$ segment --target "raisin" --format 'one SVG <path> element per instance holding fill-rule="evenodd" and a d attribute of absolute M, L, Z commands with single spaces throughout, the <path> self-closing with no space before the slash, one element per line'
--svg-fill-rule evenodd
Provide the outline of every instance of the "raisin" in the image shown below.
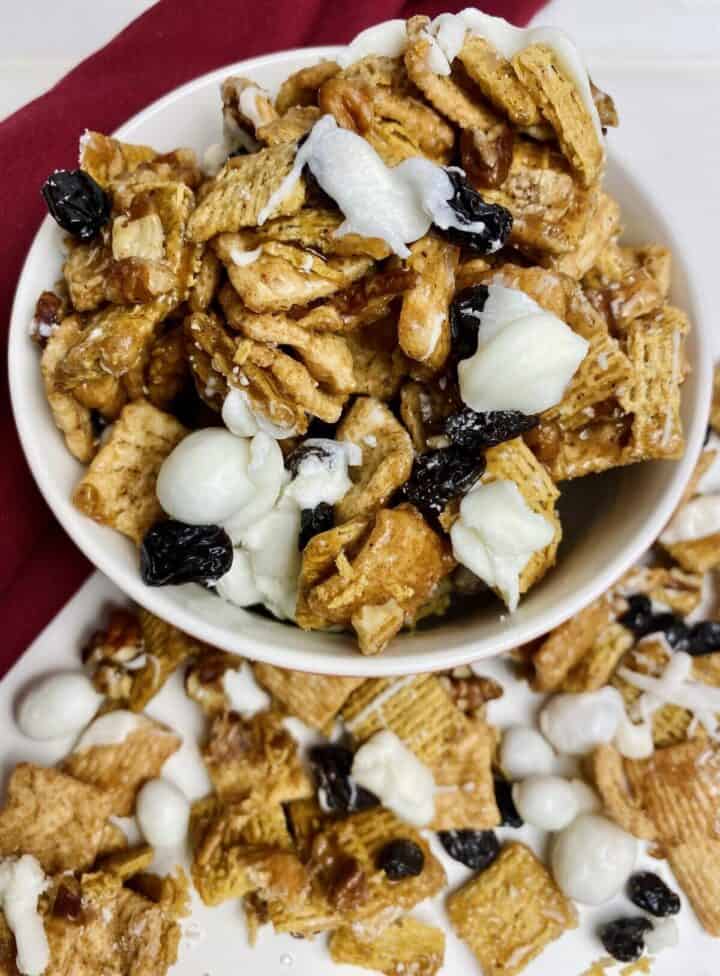
<path fill-rule="evenodd" d="M 41 190 L 50 214 L 60 227 L 81 240 L 88 240 L 96 236 L 109 219 L 111 210 L 110 198 L 94 179 L 82 170 L 57 170 L 48 177 Z"/>
<path fill-rule="evenodd" d="M 441 513 L 448 501 L 468 491 L 485 470 L 485 457 L 481 454 L 472 457 L 455 446 L 427 452 L 417 457 L 414 463 L 410 478 L 402 488 L 400 494 L 402 499 L 416 506 L 426 517 L 433 519 Z"/>
<path fill-rule="evenodd" d="M 399 838 L 391 841 L 380 850 L 376 862 L 378 868 L 384 871 L 390 881 L 399 881 L 408 877 L 415 877 L 421 874 L 425 860 L 423 852 L 419 845 L 413 841 L 405 838 Z"/>
<path fill-rule="evenodd" d="M 670 646 L 677 650 L 687 650 L 691 642 L 691 631 L 680 617 L 670 612 L 653 613 L 651 599 L 644 594 L 636 594 L 628 597 L 628 610 L 618 618 L 620 623 L 634 634 L 637 639 L 653 633 L 663 633 Z"/>
<path fill-rule="evenodd" d="M 690 629 L 687 650 L 688 653 L 694 656 L 699 656 L 711 653 L 720 650 L 720 622 L 716 621 L 704 621 L 694 624 Z"/>
<path fill-rule="evenodd" d="M 680 910 L 681 904 L 679 896 L 667 886 L 665 882 L 656 874 L 649 872 L 640 872 L 632 875 L 628 883 L 628 897 L 638 907 L 657 917 L 665 917 L 677 914 Z"/>
<path fill-rule="evenodd" d="M 327 422 L 313 416 L 309 424 L 306 436 L 309 439 L 327 439 L 332 440 L 336 439 L 337 424 Z M 305 307 L 301 311 L 306 312 Z"/>
<path fill-rule="evenodd" d="M 627 917 L 617 919 L 603 926 L 600 930 L 600 936 L 603 946 L 609 954 L 619 961 L 624 962 L 632 962 L 640 958 L 645 948 L 644 935 L 653 927 L 647 918 L 641 917 Z"/>
<path fill-rule="evenodd" d="M 522 827 L 524 823 L 516 808 L 512 795 L 513 784 L 509 781 L 500 777 L 494 777 L 494 783 L 495 797 L 501 818 L 501 825 L 516 828 Z"/>
<path fill-rule="evenodd" d="M 295 478 L 298 474 L 301 463 L 308 458 L 313 457 L 322 463 L 326 463 L 330 460 L 332 456 L 330 452 L 320 445 L 316 444 L 301 444 L 286 457 L 285 462 L 286 468 Z"/>
<path fill-rule="evenodd" d="M 353 754 L 351 750 L 337 745 L 314 746 L 309 753 L 309 759 L 314 773 L 320 806 L 325 812 L 346 813 L 365 810 L 378 805 L 379 801 L 376 796 L 353 781 L 350 775 L 353 762 Z"/>
<path fill-rule="evenodd" d="M 480 413 L 467 407 L 461 411 L 448 417 L 444 423 L 444 432 L 452 443 L 460 447 L 477 450 L 494 446 L 517 437 L 538 425 L 538 418 L 513 410 L 492 411 Z"/>
<path fill-rule="evenodd" d="M 463 171 L 454 168 L 445 170 L 452 185 L 453 193 L 448 202 L 461 228 L 450 227 L 439 231 L 449 240 L 464 247 L 477 254 L 491 254 L 502 248 L 512 229 L 513 219 L 509 210 L 497 204 L 487 204 L 470 183 Z M 463 230 L 461 225 L 472 225 L 481 223 L 482 229 Z"/>
<path fill-rule="evenodd" d="M 477 350 L 478 334 L 483 310 L 489 294 L 488 286 L 480 284 L 463 289 L 457 294 L 450 305 L 449 316 L 451 331 L 453 355 L 457 360 L 465 359 L 474 355 Z"/>
<path fill-rule="evenodd" d="M 620 624 L 631 631 L 637 637 L 641 637 L 648 633 L 647 628 L 652 617 L 652 604 L 650 599 L 646 596 L 642 594 L 634 594 L 627 598 L 628 606 L 628 610 L 618 618 Z"/>
<path fill-rule="evenodd" d="M 140 566 L 143 582 L 150 586 L 174 585 L 191 582 L 214 583 L 228 572 L 233 562 L 233 548 L 229 535 L 218 525 L 189 525 L 173 519 L 155 524 L 146 534 L 140 547 Z"/>
<path fill-rule="evenodd" d="M 301 552 L 313 537 L 332 528 L 334 524 L 334 511 L 333 506 L 322 501 L 313 509 L 302 509 L 301 514 L 301 526 L 298 545 Z"/>
<path fill-rule="evenodd" d="M 496 834 L 491 830 L 460 829 L 440 832 L 438 836 L 446 852 L 454 859 L 476 871 L 482 871 L 489 867 L 498 857 L 500 850 L 500 845 Z"/>
<path fill-rule="evenodd" d="M 689 645 L 690 630 L 681 618 L 670 612 L 665 612 L 651 616 L 649 633 L 663 633 L 667 641 L 673 649 L 684 651 Z"/>

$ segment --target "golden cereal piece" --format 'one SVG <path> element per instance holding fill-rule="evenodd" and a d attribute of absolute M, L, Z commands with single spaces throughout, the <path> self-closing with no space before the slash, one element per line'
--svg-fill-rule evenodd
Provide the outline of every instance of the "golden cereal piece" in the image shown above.
<path fill-rule="evenodd" d="M 670 252 L 663 248 L 648 247 L 642 248 L 619 247 L 617 240 L 611 239 L 596 256 L 592 267 L 585 272 L 583 286 L 589 299 L 607 320 L 615 334 L 624 334 L 632 322 L 639 317 L 648 315 L 662 308 L 669 292 L 671 263 Z"/>
<path fill-rule="evenodd" d="M 664 546 L 673 559 L 686 570 L 692 572 L 705 572 L 715 568 L 720 565 L 720 533 L 716 533 L 696 540 L 680 542 Z"/>
<path fill-rule="evenodd" d="M 50 337 L 42 353 L 40 365 L 47 400 L 56 425 L 63 435 L 67 447 L 71 454 L 82 463 L 89 463 L 93 458 L 96 448 L 90 410 L 79 402 L 72 393 L 64 391 L 57 381 L 57 373 L 67 354 L 81 339 L 83 332 L 82 324 L 77 316 L 69 316 L 64 319 Z"/>
<path fill-rule="evenodd" d="M 102 524 L 109 525 L 139 544 L 147 530 L 163 515 L 155 493 L 155 484 L 161 464 L 188 431 L 174 418 L 158 410 L 145 400 L 126 405 L 107 440 L 74 490 L 73 502 L 80 511 Z"/>
<path fill-rule="evenodd" d="M 269 900 L 268 913 L 276 931 L 311 935 L 320 931 L 336 928 L 344 923 L 352 923 L 354 933 L 361 938 L 373 938 L 405 912 L 427 898 L 437 894 L 446 881 L 444 870 L 418 832 L 396 818 L 390 811 L 378 807 L 332 822 L 316 837 L 308 867 L 313 880 L 310 894 L 305 901 L 286 902 Z M 420 846 L 424 855 L 424 868 L 418 876 L 404 879 L 402 884 L 390 882 L 385 873 L 376 867 L 377 855 L 385 844 L 397 837 L 409 839 Z"/>
<path fill-rule="evenodd" d="M 289 109 L 281 116 L 257 128 L 255 135 L 260 143 L 270 147 L 283 145 L 297 141 L 309 131 L 321 116 L 320 110 L 314 106 L 294 106 Z"/>
<path fill-rule="evenodd" d="M 322 810 L 315 796 L 292 801 L 284 806 L 286 812 L 295 849 L 301 859 L 305 863 L 309 860 L 312 852 L 312 846 L 315 836 L 323 830 L 333 818 L 333 815 Z"/>
<path fill-rule="evenodd" d="M 435 74 L 428 66 L 428 56 L 430 49 L 430 42 L 427 37 L 430 18 L 423 16 L 413 16 L 407 22 L 408 43 L 404 56 L 404 61 L 408 76 L 434 108 L 462 129 L 487 131 L 498 123 L 499 117 L 489 105 L 478 100 L 471 99 L 466 90 L 458 81 L 458 69 L 455 65 L 454 73 L 447 77 Z"/>
<path fill-rule="evenodd" d="M 99 308 L 107 298 L 107 277 L 113 262 L 113 257 L 105 235 L 101 234 L 96 238 L 87 242 L 71 240 L 68 246 L 68 254 L 63 266 L 63 275 L 73 307 L 79 312 L 93 311 Z"/>
<path fill-rule="evenodd" d="M 537 106 L 528 91 L 520 82 L 510 62 L 499 53 L 486 39 L 478 35 L 468 32 L 461 49 L 457 56 L 472 80 L 476 83 L 487 99 L 515 125 L 524 128 L 539 124 L 542 118 Z"/>
<path fill-rule="evenodd" d="M 607 744 L 596 748 L 592 756 L 591 769 L 593 780 L 603 802 L 605 813 L 627 832 L 638 838 L 649 840 L 656 840 L 658 836 L 657 827 L 643 809 L 641 795 L 627 777 L 627 763 L 614 746 Z"/>
<path fill-rule="evenodd" d="M 566 274 L 577 280 L 581 279 L 593 266 L 599 254 L 609 241 L 620 230 L 620 208 L 616 201 L 605 192 L 600 194 L 598 205 L 574 251 L 550 258 L 548 262 L 553 269 Z"/>
<path fill-rule="evenodd" d="M 166 760 L 180 748 L 182 741 L 180 737 L 167 727 L 143 715 L 135 715 L 136 725 L 121 742 L 107 745 L 95 745 L 71 752 L 63 762 L 62 769 L 73 777 L 104 792 L 110 798 L 111 812 L 118 816 L 129 816 L 133 812 L 137 793 L 145 782 L 158 777 Z"/>
<path fill-rule="evenodd" d="M 443 390 L 438 384 L 423 384 L 416 381 L 409 381 L 403 385 L 400 394 L 400 411 L 403 422 L 411 437 L 415 450 L 420 454 L 428 448 L 428 438 L 439 434 L 443 420 L 461 408 L 458 390 L 448 382 Z"/>
<path fill-rule="evenodd" d="M 336 521 L 343 522 L 360 515 L 367 516 L 377 511 L 410 476 L 414 455 L 411 441 L 407 432 L 383 403 L 372 397 L 359 397 L 345 416 L 338 429 L 337 436 L 339 440 L 354 443 L 362 449 L 362 463 L 349 471 L 354 485 L 335 506 Z"/>
<path fill-rule="evenodd" d="M 685 894 L 689 900 L 703 928 L 713 937 L 720 937 L 720 840 L 713 838 L 704 838 L 673 846 L 668 853 L 668 860 L 672 871 Z"/>
<path fill-rule="evenodd" d="M 138 303 L 146 303 L 161 295 L 168 295 L 178 290 L 178 280 L 175 274 L 164 261 L 128 257 L 114 262 L 109 269 L 105 282 L 106 299 L 112 303 L 123 305 Z"/>
<path fill-rule="evenodd" d="M 358 607 L 351 616 L 350 623 L 355 633 L 359 648 L 362 654 L 371 655 L 380 653 L 399 632 L 405 623 L 405 613 L 402 607 L 393 596 L 383 603 L 379 604 L 368 604 Z"/>
<path fill-rule="evenodd" d="M 102 857 L 98 864 L 98 868 L 117 877 L 123 882 L 139 873 L 147 871 L 154 859 L 154 849 L 149 845 L 143 844 L 136 847 L 121 850 Z"/>
<path fill-rule="evenodd" d="M 208 649 L 206 653 L 201 654 L 190 664 L 185 677 L 185 689 L 188 696 L 199 705 L 208 717 L 213 717 L 229 709 L 230 702 L 224 688 L 223 679 L 227 671 L 241 669 L 244 660 L 236 655 L 216 649 Z"/>
<path fill-rule="evenodd" d="M 378 238 L 368 238 L 355 234 L 335 235 L 337 230 L 343 222 L 343 216 L 340 212 L 317 208 L 305 207 L 294 215 L 272 219 L 256 232 L 257 241 L 272 241 L 293 244 L 320 252 L 324 255 L 353 256 L 366 256 L 378 261 L 389 256 L 390 250 L 386 242 Z"/>
<path fill-rule="evenodd" d="M 488 450 L 486 454 L 486 469 L 482 479 L 483 484 L 499 480 L 509 480 L 515 482 L 529 507 L 544 518 L 554 526 L 554 538 L 547 547 L 533 554 L 520 575 L 520 594 L 524 593 L 544 576 L 554 565 L 558 546 L 562 535 L 562 529 L 555 505 L 559 492 L 546 469 L 535 457 L 521 438 L 516 438 Z"/>
<path fill-rule="evenodd" d="M 482 967 L 485 976 L 516 976 L 551 943 L 568 930 L 577 927 L 578 919 L 574 906 L 562 893 L 545 867 L 524 844 L 512 843 L 505 846 L 494 863 L 448 898 L 447 909 L 452 926 L 460 938 L 466 942 Z"/>
<path fill-rule="evenodd" d="M 407 263 L 409 268 L 417 274 L 416 284 L 404 294 L 398 329 L 399 345 L 408 357 L 426 364 L 432 370 L 440 370 L 449 356 L 451 342 L 449 318 L 449 306 L 455 292 L 455 274 L 459 261 L 460 249 L 438 238 L 426 237 L 414 243 Z"/>
<path fill-rule="evenodd" d="M 320 61 L 319 63 L 299 70 L 290 75 L 281 85 L 275 100 L 275 106 L 278 112 L 282 115 L 292 108 L 298 106 L 309 106 L 316 105 L 318 91 L 323 84 L 341 70 L 337 63 L 330 61 Z"/>
<path fill-rule="evenodd" d="M 684 313 L 671 306 L 665 306 L 662 311 L 649 317 L 636 319 L 628 329 L 626 348 L 633 370 L 633 379 L 619 400 L 627 413 L 633 414 L 632 435 L 628 450 L 633 460 L 645 460 L 653 458 L 676 458 L 681 456 L 684 444 L 680 407 L 680 387 L 684 379 L 683 366 L 683 344 L 690 323 Z"/>
<path fill-rule="evenodd" d="M 268 664 L 257 662 L 252 666 L 255 676 L 258 681 L 289 714 L 296 717 L 311 727 L 327 734 L 331 729 L 335 718 L 350 694 L 365 679 L 350 677 L 339 677 L 301 672 L 278 668 Z"/>
<path fill-rule="evenodd" d="M 363 607 L 383 607 L 392 599 L 403 609 L 406 623 L 413 621 L 419 609 L 426 603 L 438 584 L 455 566 L 446 542 L 435 533 L 412 506 L 403 505 L 392 510 L 381 510 L 376 517 L 374 526 L 352 563 L 337 558 L 338 571 L 311 587 L 303 588 L 297 615 L 298 624 L 306 630 L 337 623 L 348 625 Z M 366 611 L 360 618 L 363 641 L 360 651 L 378 653 L 385 645 L 374 637 Z M 387 612 L 381 612 L 375 621 L 382 634 L 383 641 L 390 640 Z M 394 615 L 395 626 L 400 623 L 399 615 Z M 387 558 L 390 551 L 395 558 Z"/>
<path fill-rule="evenodd" d="M 384 401 L 391 400 L 397 393 L 403 380 L 410 368 L 410 363 L 397 344 L 397 329 L 396 316 L 392 312 L 388 317 L 358 329 L 348 332 L 343 338 L 352 358 L 353 378 L 353 392 Z"/>
<path fill-rule="evenodd" d="M 532 44 L 514 56 L 512 63 L 520 82 L 524 85 L 554 129 L 564 153 L 579 175 L 584 186 L 589 187 L 596 183 L 602 173 L 605 155 L 603 147 L 588 110 L 585 106 L 572 80 L 567 77 L 557 56 L 549 46 L 542 44 Z"/>
<path fill-rule="evenodd" d="M 241 129 L 256 135 L 259 128 L 275 121 L 278 114 L 268 93 L 253 81 L 241 76 L 229 76 L 222 81 L 221 92 L 224 119 L 230 119 Z"/>
<path fill-rule="evenodd" d="M 559 691 L 578 693 L 597 690 L 609 682 L 626 652 L 632 647 L 634 640 L 632 633 L 620 624 L 613 621 L 597 636 L 589 650 L 567 675 L 559 687 Z"/>
<path fill-rule="evenodd" d="M 21 763 L 15 767 L 8 781 L 5 804 L 0 811 L 0 858 L 28 854 L 35 856 L 47 873 L 55 873 L 85 869 L 91 865 L 100 851 L 107 849 L 109 837 L 105 829 L 111 810 L 111 798 L 105 793 L 55 769 L 48 769 L 28 763 Z"/>
<path fill-rule="evenodd" d="M 205 311 L 210 305 L 218 290 L 220 284 L 222 268 L 221 263 L 215 252 L 208 248 L 203 253 L 195 280 L 188 294 L 188 303 L 192 312 L 198 312 Z"/>
<path fill-rule="evenodd" d="M 342 718 L 355 743 L 363 743 L 379 731 L 387 729 L 395 734 L 426 764 L 438 767 L 451 745 L 463 741 L 470 728 L 468 721 L 454 704 L 437 677 L 429 673 L 402 678 L 382 679 L 368 679 L 352 693 L 342 710 Z M 464 757 L 458 756 L 456 762 L 461 763 Z"/>
<path fill-rule="evenodd" d="M 493 731 L 481 717 L 466 720 L 464 729 L 445 739 L 444 749 L 432 763 L 433 776 L 439 789 L 435 798 L 435 816 L 431 825 L 432 830 L 485 829 L 497 826 L 500 822 L 500 815 L 495 798 L 492 762 L 496 743 Z"/>
<path fill-rule="evenodd" d="M 131 672 L 132 686 L 127 706 L 134 712 L 141 712 L 150 700 L 156 695 L 179 666 L 189 659 L 202 654 L 206 646 L 173 626 L 141 608 L 138 612 L 141 626 L 146 662 L 142 667 Z"/>
<path fill-rule="evenodd" d="M 170 329 L 154 341 L 150 349 L 148 362 L 145 371 L 145 384 L 147 388 L 147 397 L 152 404 L 160 409 L 168 409 L 188 384 L 190 377 L 190 371 L 187 359 L 186 342 L 182 322 Z"/>
<path fill-rule="evenodd" d="M 296 616 L 297 623 L 305 629 L 319 629 L 325 626 L 324 617 L 313 614 L 308 605 L 307 598 L 313 587 L 334 572 L 338 559 L 342 562 L 355 556 L 359 551 L 370 527 L 370 521 L 362 517 L 357 517 L 334 527 L 313 537 L 304 548 L 299 583 L 299 595 Z"/>
<path fill-rule="evenodd" d="M 189 220 L 188 231 L 191 240 L 203 242 L 221 232 L 234 232 L 244 227 L 257 227 L 260 213 L 291 170 L 297 146 L 290 144 L 263 149 L 256 153 L 231 157 L 212 182 L 210 189 L 201 201 Z M 275 209 L 272 216 L 295 213 L 305 202 L 305 183 L 301 177 Z"/>
<path fill-rule="evenodd" d="M 202 756 L 214 787 L 221 798 L 234 801 L 241 800 L 252 794 L 261 795 L 265 804 L 278 803 L 311 795 L 313 791 L 308 775 L 301 762 L 296 741 L 282 725 L 282 714 L 264 710 L 247 719 L 232 711 L 219 714 L 211 722 L 207 740 L 202 749 Z"/>
<path fill-rule="evenodd" d="M 415 976 L 434 976 L 442 967 L 444 960 L 445 938 L 443 931 L 409 916 L 392 923 L 381 935 L 369 941 L 364 941 L 356 936 L 351 926 L 340 928 L 331 935 L 328 945 L 331 958 L 336 963 L 353 965 L 383 973 L 387 976 L 401 976 L 405 973 L 411 973 Z"/>
<path fill-rule="evenodd" d="M 569 299 L 573 292 L 572 284 L 565 275 L 554 270 L 536 266 L 525 267 L 510 263 L 504 263 L 494 267 L 485 269 L 481 267 L 473 271 L 471 284 L 497 284 L 522 291 L 543 308 L 564 321 L 567 316 Z"/>
<path fill-rule="evenodd" d="M 163 155 L 147 146 L 123 142 L 97 132 L 87 131 L 81 139 L 80 150 L 80 166 L 102 186 L 106 188 L 125 181 L 131 177 L 137 180 L 147 179 L 185 182 L 192 190 L 201 183 L 201 175 L 194 150 L 179 148 Z"/>

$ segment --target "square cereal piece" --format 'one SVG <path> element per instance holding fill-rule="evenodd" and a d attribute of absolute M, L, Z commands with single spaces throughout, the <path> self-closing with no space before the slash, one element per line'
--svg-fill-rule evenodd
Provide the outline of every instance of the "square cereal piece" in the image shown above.
<path fill-rule="evenodd" d="M 492 763 L 496 742 L 493 731 L 481 717 L 467 720 L 465 729 L 446 741 L 444 750 L 431 766 L 436 784 L 439 788 L 435 797 L 435 816 L 430 828 L 439 831 L 469 828 L 478 829 L 488 829 L 500 824 L 500 816 L 495 797 Z"/>
<path fill-rule="evenodd" d="M 395 397 L 403 380 L 410 372 L 410 362 L 397 344 L 396 333 L 396 312 L 391 312 L 387 317 L 364 327 L 349 332 L 344 338 L 352 359 L 353 385 L 352 392 L 367 395 L 382 401 L 389 401 Z"/>
<path fill-rule="evenodd" d="M 680 886 L 690 902 L 703 928 L 713 937 L 720 937 L 720 839 L 705 838 L 686 843 L 679 844 L 671 848 L 668 853 L 669 864 Z"/>
<path fill-rule="evenodd" d="M 202 199 L 190 219 L 188 230 L 191 239 L 201 243 L 221 232 L 234 232 L 244 227 L 257 227 L 261 213 L 292 168 L 296 153 L 296 144 L 288 144 L 264 149 L 252 154 L 231 157 L 211 183 L 209 191 Z M 305 201 L 305 182 L 299 177 L 296 184 L 268 216 L 295 214 Z"/>
<path fill-rule="evenodd" d="M 447 909 L 452 926 L 459 937 L 467 943 L 482 967 L 485 976 L 515 976 L 550 943 L 578 924 L 577 914 L 573 905 L 558 888 L 546 868 L 524 844 L 513 843 L 505 846 L 494 863 L 448 898 Z"/>
<path fill-rule="evenodd" d="M 308 868 L 313 879 L 311 891 L 305 901 L 288 902 L 275 899 L 268 902 L 268 913 L 276 931 L 309 935 L 352 922 L 354 933 L 362 938 L 373 938 L 404 913 L 422 901 L 438 893 L 446 882 L 445 872 L 420 834 L 384 808 L 376 807 L 341 820 L 332 822 L 316 837 Z M 405 879 L 402 884 L 390 882 L 384 872 L 375 866 L 380 849 L 395 838 L 408 838 L 420 846 L 424 855 L 424 865 L 420 875 Z"/>
<path fill-rule="evenodd" d="M 81 463 L 86 464 L 91 461 L 96 451 L 95 437 L 92 425 L 90 409 L 78 401 L 72 393 L 65 390 L 57 377 L 58 370 L 68 352 L 81 338 L 83 330 L 79 316 L 66 316 L 49 338 L 41 357 L 40 366 L 46 396 L 55 424 L 63 435 L 68 450 Z"/>
<path fill-rule="evenodd" d="M 663 542 L 661 536 L 660 543 L 674 560 L 684 569 L 690 572 L 702 573 L 720 566 L 720 533 L 715 533 L 698 539 L 671 543 Z M 689 501 L 688 505 L 693 506 L 693 502 Z"/>
<path fill-rule="evenodd" d="M 515 482 L 529 507 L 535 512 L 541 515 L 554 526 L 554 537 L 547 547 L 533 554 L 520 575 L 520 594 L 525 593 L 554 566 L 557 551 L 562 535 L 562 529 L 555 505 L 560 493 L 543 464 L 534 456 L 521 437 L 515 438 L 488 450 L 486 454 L 486 469 L 481 481 L 486 484 L 499 480 L 509 480 Z"/>
<path fill-rule="evenodd" d="M 242 658 L 230 653 L 212 648 L 194 660 L 185 673 L 185 688 L 187 696 L 199 705 L 205 714 L 211 718 L 231 709 L 230 699 L 225 689 L 224 678 L 227 671 L 241 671 L 244 663 Z"/>
<path fill-rule="evenodd" d="M 302 861 L 306 863 L 311 856 L 313 842 L 316 835 L 326 828 L 333 815 L 323 810 L 318 803 L 317 798 L 314 796 L 291 801 L 284 806 L 295 849 Z"/>
<path fill-rule="evenodd" d="M 598 690 L 610 681 L 618 665 L 634 642 L 634 635 L 619 623 L 613 621 L 596 637 L 589 650 L 569 672 L 560 685 L 558 691 L 579 693 Z"/>
<path fill-rule="evenodd" d="M 147 531 L 163 514 L 155 493 L 157 475 L 164 460 L 188 432 L 174 417 L 159 410 L 146 401 L 138 401 L 127 405 L 114 425 L 106 442 L 95 457 L 73 492 L 73 502 L 80 511 L 96 521 L 114 528 L 139 544 Z"/>
<path fill-rule="evenodd" d="M 5 804 L 0 811 L 0 857 L 30 854 L 36 857 L 46 872 L 53 873 L 86 869 L 94 862 L 97 855 L 107 845 L 106 822 L 111 812 L 111 798 L 105 793 L 55 769 L 48 769 L 28 763 L 18 765 L 10 776 Z"/>
<path fill-rule="evenodd" d="M 441 968 L 444 962 L 445 936 L 442 930 L 422 922 L 409 915 L 396 921 L 380 935 L 369 941 L 358 938 L 351 926 L 340 928 L 331 935 L 328 945 L 331 958 L 336 963 L 353 965 L 383 973 L 387 976 L 402 976 L 406 973 L 416 976 L 434 976 Z"/>
<path fill-rule="evenodd" d="M 145 716 L 126 711 L 119 710 L 101 715 L 87 728 L 63 763 L 63 770 L 80 781 L 96 787 L 110 796 L 111 813 L 120 816 L 129 816 L 133 812 L 137 793 L 144 783 L 159 776 L 165 761 L 180 748 L 182 741 L 177 734 L 165 726 Z"/>
<path fill-rule="evenodd" d="M 557 271 L 567 274 L 577 280 L 581 279 L 593 266 L 598 255 L 614 235 L 620 230 L 620 208 L 616 201 L 606 193 L 601 192 L 597 207 L 575 249 L 568 253 L 547 259 L 550 267 Z"/>
<path fill-rule="evenodd" d="M 313 787 L 301 761 L 295 739 L 283 726 L 281 713 L 264 710 L 249 718 L 244 718 L 232 711 L 217 715 L 211 722 L 207 740 L 202 749 L 202 756 L 214 787 L 222 799 L 238 801 L 254 794 L 261 795 L 266 803 L 278 803 L 312 795 Z"/>
<path fill-rule="evenodd" d="M 178 180 L 185 183 L 192 189 L 197 189 L 203 178 L 193 149 L 180 148 L 162 154 L 148 146 L 123 142 L 95 131 L 86 131 L 80 141 L 80 167 L 105 188 L 126 181 L 131 177 L 137 180 L 173 181 Z"/>
<path fill-rule="evenodd" d="M 519 80 L 527 89 L 544 115 L 552 125 L 564 153 L 579 176 L 584 186 L 589 187 L 597 182 L 602 173 L 605 155 L 600 132 L 574 83 L 564 72 L 558 56 L 547 44 L 532 44 L 521 51 L 511 60 Z"/>
<path fill-rule="evenodd" d="M 395 733 L 425 764 L 434 765 L 440 761 L 450 743 L 463 738 L 469 729 L 469 722 L 451 699 L 438 678 L 429 673 L 398 678 L 368 679 L 353 692 L 341 711 L 344 723 L 356 743 L 361 744 L 381 730 L 387 729 Z"/>
<path fill-rule="evenodd" d="M 430 370 L 437 371 L 443 367 L 449 354 L 451 341 L 449 317 L 449 308 L 455 289 L 455 272 L 459 263 L 460 249 L 438 238 L 427 236 L 412 244 L 408 267 L 418 275 L 415 285 L 404 294 L 398 326 L 398 339 L 400 347 L 409 358 L 425 364 Z"/>
<path fill-rule="evenodd" d="M 471 78 L 489 101 L 516 126 L 523 128 L 538 125 L 542 120 L 539 110 L 532 97 L 519 80 L 509 61 L 499 53 L 488 40 L 481 36 L 467 31 L 462 47 L 457 56 Z"/>
<path fill-rule="evenodd" d="M 140 608 L 138 612 L 141 630 L 145 663 L 142 667 L 131 672 L 132 686 L 128 700 L 128 707 L 135 712 L 141 712 L 151 699 L 156 695 L 179 666 L 186 661 L 203 653 L 207 646 L 145 610 Z"/>
<path fill-rule="evenodd" d="M 257 680 L 289 714 L 296 717 L 311 727 L 326 733 L 330 732 L 334 720 L 350 693 L 363 682 L 364 678 L 338 677 L 301 672 L 278 668 L 271 665 L 258 662 L 253 665 L 253 671 Z"/>

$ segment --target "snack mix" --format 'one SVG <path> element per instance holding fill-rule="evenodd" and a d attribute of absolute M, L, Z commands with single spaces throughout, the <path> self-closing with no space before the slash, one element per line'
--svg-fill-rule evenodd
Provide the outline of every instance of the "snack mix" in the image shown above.
<path fill-rule="evenodd" d="M 563 481 L 646 460 L 679 458 L 685 448 L 679 410 L 689 320 L 669 302 L 671 255 L 663 245 L 623 246 L 620 207 L 603 188 L 605 130 L 619 122 L 612 99 L 593 84 L 573 43 L 556 29 L 522 30 L 470 8 L 461 14 L 387 22 L 362 33 L 337 57 L 292 73 L 273 96 L 246 77 L 228 77 L 221 86 L 224 142 L 208 148 L 201 165 L 191 149 L 162 152 L 90 131 L 81 136 L 79 170 L 53 172 L 42 189 L 50 212 L 67 234 L 63 281 L 39 297 L 33 325 L 49 407 L 71 453 L 86 467 L 72 498 L 83 514 L 126 535 L 138 547 L 141 576 L 148 586 L 199 582 L 238 607 L 259 607 L 306 630 L 352 630 L 362 654 L 379 654 L 402 629 L 460 603 L 499 598 L 512 613 L 521 597 L 553 567 L 563 531 L 557 505 Z M 688 572 L 711 567 L 715 551 L 686 524 L 667 537 L 666 550 Z M 336 956 L 357 951 L 347 931 L 333 941 Z"/>
<path fill-rule="evenodd" d="M 720 500 L 720 438 L 712 432 L 681 506 L 644 564 L 638 565 L 592 605 L 530 645 L 501 659 L 438 674 L 419 674 L 389 679 L 318 676 L 250 662 L 197 641 L 142 609 L 115 608 L 82 650 L 83 669 L 46 675 L 27 689 L 15 717 L 24 735 L 39 741 L 78 736 L 70 753 L 53 768 L 22 761 L 10 775 L 0 825 L 0 974 L 38 976 L 161 976 L 183 954 L 192 901 L 210 907 L 233 901 L 244 915 L 230 916 L 222 935 L 229 951 L 269 930 L 311 940 L 325 936 L 332 961 L 389 975 L 431 976 L 443 970 L 447 940 L 462 939 L 486 976 L 515 976 L 569 930 L 584 927 L 597 945 L 584 976 L 649 973 L 656 954 L 677 944 L 693 914 L 709 936 L 720 937 L 720 621 L 712 619 L 720 564 L 720 524 L 705 518 L 703 536 L 680 542 L 677 526 L 687 523 L 697 505 Z M 173 783 L 183 737 L 144 711 L 170 679 L 171 709 L 189 741 L 183 762 L 205 767 L 185 779 L 211 791 L 187 796 Z M 393 519 L 422 519 L 409 505 L 381 511 L 390 533 Z M 134 815 L 143 843 L 129 842 L 123 820 Z M 180 723 L 182 688 L 199 715 Z M 352 537 L 358 516 L 331 530 Z M 720 427 L 720 383 L 712 419 Z"/>

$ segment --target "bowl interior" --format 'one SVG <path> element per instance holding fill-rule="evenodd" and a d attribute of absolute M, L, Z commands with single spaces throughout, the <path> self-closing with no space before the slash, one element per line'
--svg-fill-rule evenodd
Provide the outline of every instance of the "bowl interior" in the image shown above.
<path fill-rule="evenodd" d="M 396 674 L 445 668 L 501 652 L 533 638 L 570 617 L 609 586 L 652 543 L 675 506 L 701 448 L 709 405 L 711 365 L 688 273 L 669 228 L 630 172 L 610 157 L 607 178 L 608 189 L 621 205 L 628 243 L 662 242 L 674 251 L 672 300 L 690 313 L 694 323 L 687 350 L 692 371 L 684 387 L 682 408 L 688 446 L 682 461 L 648 463 L 569 483 L 561 496 L 564 536 L 557 567 L 525 597 L 516 613 L 508 617 L 497 604 L 396 639 L 384 654 L 376 658 L 361 657 L 350 635 L 308 633 L 258 614 L 232 607 L 196 585 L 158 589 L 144 587 L 138 575 L 136 550 L 126 538 L 85 518 L 71 506 L 70 497 L 82 467 L 69 455 L 50 415 L 40 380 L 37 351 L 27 336 L 37 295 L 60 276 L 61 234 L 49 218 L 44 221 L 30 251 L 17 290 L 10 331 L 9 364 L 13 408 L 24 450 L 42 493 L 68 533 L 91 561 L 136 601 L 194 635 L 227 650 L 286 667 L 335 674 Z M 118 130 L 119 137 L 169 150 L 178 145 L 190 145 L 200 152 L 220 138 L 218 83 L 229 73 L 246 74 L 273 91 L 290 72 L 333 54 L 336 48 L 315 48 L 272 55 L 229 66 L 193 81 L 150 106 Z"/>

